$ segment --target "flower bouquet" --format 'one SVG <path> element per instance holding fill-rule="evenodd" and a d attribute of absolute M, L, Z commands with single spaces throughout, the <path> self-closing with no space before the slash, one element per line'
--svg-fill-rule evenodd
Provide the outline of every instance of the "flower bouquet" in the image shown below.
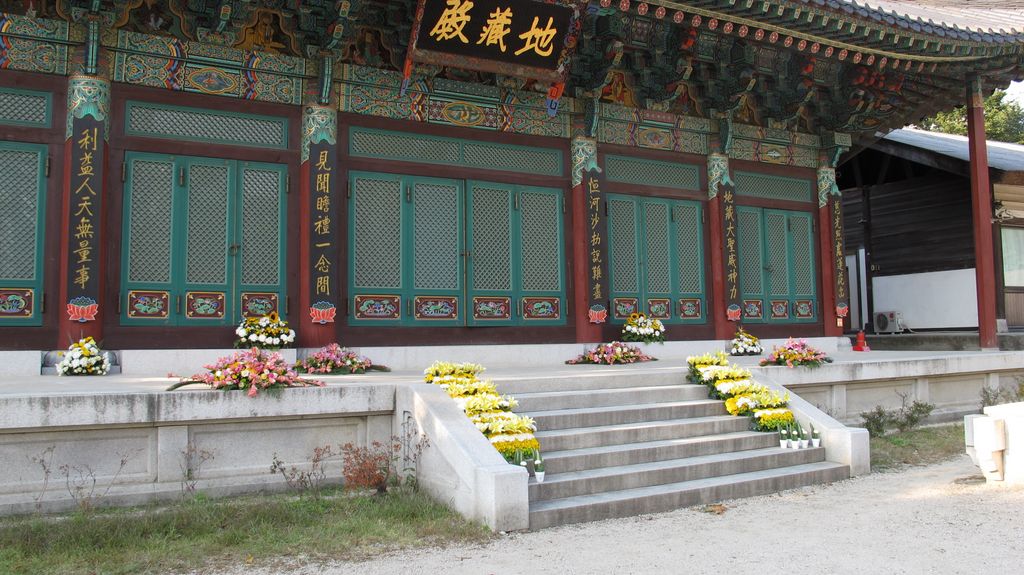
<path fill-rule="evenodd" d="M 765 409 L 758 409 L 753 412 L 755 429 L 763 432 L 778 431 L 781 433 L 784 440 L 788 438 L 788 429 L 796 422 L 792 412 L 787 408 L 767 408 Z"/>
<path fill-rule="evenodd" d="M 95 340 L 90 336 L 71 344 L 66 352 L 62 352 L 61 361 L 56 365 L 57 375 L 106 375 L 109 371 L 111 363 L 108 353 L 102 352 Z"/>
<path fill-rule="evenodd" d="M 643 314 L 633 313 L 628 318 L 622 330 L 622 337 L 624 341 L 632 342 L 653 343 L 664 343 L 665 327 L 659 319 L 650 318 Z"/>
<path fill-rule="evenodd" d="M 818 367 L 825 363 L 831 363 L 832 359 L 823 352 L 814 348 L 807 344 L 806 340 L 796 340 L 790 337 L 783 346 L 775 346 L 771 354 L 766 358 L 760 361 L 760 366 L 783 365 L 792 368 L 797 366 Z"/>
<path fill-rule="evenodd" d="M 653 361 L 657 359 L 641 352 L 638 348 L 619 342 L 614 341 L 608 344 L 603 343 L 573 359 L 565 361 L 569 365 L 582 364 L 626 364 L 649 361 Z"/>
<path fill-rule="evenodd" d="M 728 356 L 723 352 L 719 351 L 712 353 L 708 353 L 698 356 L 691 356 L 687 358 L 687 363 L 689 367 L 689 371 L 687 378 L 691 383 L 700 384 L 704 383 L 701 371 L 704 367 L 717 366 L 727 367 L 729 365 Z"/>
<path fill-rule="evenodd" d="M 168 388 L 168 391 L 193 383 L 200 383 L 208 385 L 215 389 L 230 390 L 234 389 L 248 390 L 248 397 L 254 397 L 262 390 L 291 387 L 324 386 L 323 382 L 300 378 L 279 353 L 267 351 L 254 347 L 234 353 L 228 357 L 220 358 L 216 363 L 204 366 L 207 372 L 194 375 L 189 379 L 185 379 Z"/>
<path fill-rule="evenodd" d="M 259 347 L 265 349 L 275 349 L 291 347 L 295 340 L 295 331 L 290 329 L 287 322 L 279 317 L 275 311 L 269 314 L 258 318 L 246 318 L 240 323 L 235 332 L 238 337 L 235 343 L 235 348 L 242 348 Z"/>
<path fill-rule="evenodd" d="M 758 338 L 750 334 L 741 327 L 739 327 L 731 343 L 729 355 L 736 356 L 747 356 L 760 355 L 763 351 Z"/>
<path fill-rule="evenodd" d="M 724 391 L 729 391 L 731 385 L 744 385 L 752 383 L 750 371 L 737 365 L 710 365 L 698 369 L 699 378 L 698 382 L 708 387 L 711 399 L 725 399 L 730 395 L 723 395 Z M 723 391 L 718 390 L 721 385 Z"/>
<path fill-rule="evenodd" d="M 522 465 L 525 459 L 524 454 L 539 452 L 540 445 L 534 434 L 536 426 L 532 418 L 511 413 L 518 404 L 513 397 L 499 394 L 492 381 L 482 381 L 477 376 L 485 370 L 481 365 L 467 363 L 457 364 L 446 362 L 435 362 L 424 371 L 425 382 L 439 385 L 452 398 L 494 447 L 511 464 Z"/>
<path fill-rule="evenodd" d="M 305 359 L 298 362 L 295 366 L 296 370 L 311 374 L 315 373 L 324 374 L 356 374 L 363 373 L 373 367 L 371 359 L 360 356 L 348 349 L 342 347 L 336 343 L 331 343 Z"/>

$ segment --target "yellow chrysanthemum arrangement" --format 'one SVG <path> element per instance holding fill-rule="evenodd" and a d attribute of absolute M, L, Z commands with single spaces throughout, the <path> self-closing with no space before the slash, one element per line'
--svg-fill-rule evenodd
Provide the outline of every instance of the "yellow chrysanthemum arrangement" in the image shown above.
<path fill-rule="evenodd" d="M 719 351 L 720 352 L 708 353 L 698 356 L 691 356 L 687 358 L 687 363 L 689 367 L 689 372 L 687 379 L 693 383 L 703 383 L 703 379 L 700 369 L 712 366 L 720 366 L 725 367 L 729 365 L 728 355 L 723 352 Z"/>
<path fill-rule="evenodd" d="M 779 430 L 787 428 L 797 423 L 793 414 L 788 408 L 773 408 L 771 409 L 758 409 L 753 412 L 755 426 L 757 430 L 766 432 Z"/>
<path fill-rule="evenodd" d="M 499 394 L 493 383 L 488 380 L 480 380 L 477 376 L 486 369 L 477 364 L 464 363 L 436 362 L 424 371 L 424 381 L 441 386 L 453 399 L 502 456 L 511 463 L 519 464 L 525 459 L 539 457 L 539 443 L 534 434 L 536 426 L 532 418 L 511 413 L 518 404 L 514 397 Z"/>

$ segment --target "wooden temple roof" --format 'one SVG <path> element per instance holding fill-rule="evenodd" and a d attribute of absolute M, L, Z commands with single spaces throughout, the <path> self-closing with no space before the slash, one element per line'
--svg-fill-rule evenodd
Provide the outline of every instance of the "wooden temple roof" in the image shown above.
<path fill-rule="evenodd" d="M 885 132 L 964 103 L 967 78 L 978 75 L 987 93 L 1024 77 L 1024 0 L 866 0 L 588 0 L 548 0 L 576 8 L 581 17 L 569 60 L 560 68 L 567 96 L 585 100 L 599 100 L 636 108 L 809 133 L 846 132 L 865 145 Z M 403 70 L 418 0 L 0 0 L 0 11 L 81 23 L 86 15 L 102 15 L 106 45 L 112 49 L 125 49 L 115 39 L 122 31 L 277 54 L 291 58 Z M 547 82 L 520 76 L 513 67 L 503 73 L 420 63 L 415 70 L 420 79 L 442 78 L 546 92 Z"/>

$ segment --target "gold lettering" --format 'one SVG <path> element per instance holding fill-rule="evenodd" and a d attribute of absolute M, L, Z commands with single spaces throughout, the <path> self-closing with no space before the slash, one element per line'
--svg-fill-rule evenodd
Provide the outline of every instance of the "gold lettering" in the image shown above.
<path fill-rule="evenodd" d="M 96 151 L 98 144 L 97 140 L 98 136 L 98 128 L 94 128 L 90 129 L 86 129 L 82 131 L 82 135 L 77 142 L 80 149 Z"/>
<path fill-rule="evenodd" d="M 603 294 L 602 285 L 599 283 L 594 283 L 592 287 L 592 299 L 603 299 Z"/>
<path fill-rule="evenodd" d="M 318 276 L 316 282 L 316 291 L 317 295 L 330 295 L 330 276 Z"/>
<path fill-rule="evenodd" d="M 317 262 L 316 261 L 315 269 L 321 273 L 329 273 L 331 264 L 329 260 L 325 256 L 321 254 Z"/>
<path fill-rule="evenodd" d="M 90 268 L 83 263 L 80 267 L 75 270 L 75 278 L 72 282 L 76 284 L 82 289 L 84 290 L 90 279 Z"/>
<path fill-rule="evenodd" d="M 546 57 L 551 55 L 553 47 L 553 39 L 557 31 L 554 27 L 552 29 L 553 17 L 549 17 L 548 21 L 543 29 L 538 27 L 539 21 L 539 17 L 535 16 L 529 30 L 518 37 L 525 41 L 524 46 L 513 54 L 518 55 L 531 50 L 541 56 Z"/>
<path fill-rule="evenodd" d="M 331 230 L 330 225 L 331 221 L 328 216 L 323 216 L 314 222 L 314 227 L 317 234 L 324 235 L 329 234 Z"/>
<path fill-rule="evenodd" d="M 330 196 L 318 196 L 316 199 L 316 210 L 322 212 L 330 212 Z"/>
<path fill-rule="evenodd" d="M 503 11 L 496 7 L 494 12 L 489 15 L 490 16 L 485 25 L 477 44 L 483 44 L 486 46 L 497 44 L 503 53 L 507 50 L 503 38 L 511 32 L 509 26 L 511 22 L 512 12 L 509 7 Z"/>
<path fill-rule="evenodd" d="M 600 221 L 599 215 L 595 213 L 591 214 L 590 222 L 591 226 L 590 227 L 595 230 L 597 226 Z"/>
<path fill-rule="evenodd" d="M 603 276 L 602 273 L 602 267 L 598 265 L 592 267 L 592 279 L 596 281 L 601 280 Z"/>
<path fill-rule="evenodd" d="M 88 240 L 83 240 L 79 242 L 79 248 L 72 251 L 78 256 L 78 260 L 76 263 L 82 264 L 91 261 L 90 255 L 91 255 L 92 248 Z"/>
<path fill-rule="evenodd" d="M 87 195 L 79 201 L 78 205 L 78 209 L 73 216 L 77 217 L 86 214 L 91 217 L 95 215 L 91 212 L 91 200 Z"/>
<path fill-rule="evenodd" d="M 330 173 L 318 173 L 316 180 L 316 192 L 321 192 L 326 194 L 330 194 Z"/>
<path fill-rule="evenodd" d="M 601 263 L 602 259 L 602 255 L 600 250 L 596 249 L 591 251 L 591 263 Z"/>
<path fill-rule="evenodd" d="M 595 211 L 599 211 L 600 207 L 600 197 L 590 197 L 589 208 Z"/>
<path fill-rule="evenodd" d="M 329 158 L 328 151 L 324 150 L 319 153 L 318 163 L 316 165 L 316 170 L 327 171 L 331 171 L 331 168 L 326 164 Z"/>
<path fill-rule="evenodd" d="M 593 233 L 591 239 L 591 243 L 592 247 L 601 245 L 602 241 L 601 237 L 598 233 Z"/>
<path fill-rule="evenodd" d="M 457 38 L 463 43 L 469 43 L 469 39 L 461 32 L 471 18 L 468 14 L 469 10 L 474 6 L 473 2 L 466 0 L 446 0 L 447 7 L 443 12 L 435 24 L 429 35 L 436 38 L 437 41 L 445 41 L 453 38 Z"/>
<path fill-rule="evenodd" d="M 83 191 L 94 196 L 96 195 L 96 192 L 92 189 L 90 179 L 92 178 L 85 178 L 77 189 L 75 190 L 74 195 L 80 195 Z"/>

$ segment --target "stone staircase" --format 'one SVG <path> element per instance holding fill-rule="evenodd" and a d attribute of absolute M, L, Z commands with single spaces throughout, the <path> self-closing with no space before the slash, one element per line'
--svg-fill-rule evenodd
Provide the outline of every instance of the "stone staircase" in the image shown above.
<path fill-rule="evenodd" d="M 611 368 L 605 372 L 587 371 L 561 377 L 496 381 L 500 392 L 514 394 L 520 404 L 516 411 L 534 417 L 546 465 L 545 483 L 529 479 L 530 529 L 662 511 L 727 499 L 765 494 L 807 485 L 849 478 L 849 467 L 825 461 L 824 448 L 798 450 L 780 449 L 778 434 L 749 431 L 749 418 L 728 416 L 722 401 L 709 400 L 704 386 L 685 384 L 685 370 L 624 371 Z"/>

